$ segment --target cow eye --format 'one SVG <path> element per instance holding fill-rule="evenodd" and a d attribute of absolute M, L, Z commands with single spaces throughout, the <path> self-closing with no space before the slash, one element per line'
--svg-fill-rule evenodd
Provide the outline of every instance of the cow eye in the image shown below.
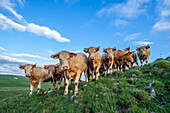
<path fill-rule="evenodd" d="M 70 58 L 67 59 L 70 60 Z"/>
<path fill-rule="evenodd" d="M 61 61 L 61 59 L 58 60 Z"/>

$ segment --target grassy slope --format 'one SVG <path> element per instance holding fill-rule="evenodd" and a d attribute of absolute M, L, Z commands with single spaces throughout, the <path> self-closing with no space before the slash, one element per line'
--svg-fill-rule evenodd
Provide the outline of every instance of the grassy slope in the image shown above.
<path fill-rule="evenodd" d="M 9 86 L 12 90 L 14 86 L 20 89 L 16 89 L 5 92 L 10 94 L 10 98 L 5 96 L 0 102 L 0 110 L 2 113 L 13 112 L 19 113 L 20 112 L 44 112 L 49 113 L 53 112 L 55 113 L 60 112 L 73 113 L 78 112 L 76 113 L 82 112 L 86 113 L 87 112 L 97 113 L 99 112 L 103 113 L 110 112 L 132 112 L 136 113 L 137 112 L 146 113 L 150 112 L 163 113 L 170 113 L 170 59 L 160 59 L 152 63 L 147 66 L 141 67 L 134 67 L 131 69 L 124 72 L 125 73 L 116 72 L 112 75 L 108 75 L 108 77 L 100 77 L 98 81 L 95 81 L 87 83 L 80 83 L 79 88 L 79 93 L 76 97 L 72 98 L 73 91 L 73 86 L 70 87 L 70 92 L 68 96 L 62 96 L 63 91 L 63 87 L 58 91 L 54 92 L 50 94 L 42 94 L 44 93 L 38 95 L 34 93 L 32 96 L 28 96 L 28 87 L 29 85 L 28 80 L 23 79 L 23 84 L 16 84 L 14 80 L 3 83 L 5 85 L 0 85 L 0 89 L 7 85 L 9 82 L 15 85 Z M 150 89 L 148 84 L 154 80 L 154 88 L 156 92 L 156 97 L 150 97 L 148 93 Z M 51 87 L 49 84 L 45 84 L 43 89 Z M 18 95 L 14 92 L 15 90 L 20 93 Z M 0 78 L 0 82 L 5 81 Z M 0 96 L 3 91 L 0 90 Z M 23 87 L 25 88 L 23 91 Z"/>

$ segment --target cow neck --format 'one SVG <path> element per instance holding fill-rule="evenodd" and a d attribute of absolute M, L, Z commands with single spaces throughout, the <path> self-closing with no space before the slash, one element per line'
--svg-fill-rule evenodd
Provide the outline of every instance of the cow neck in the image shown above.
<path fill-rule="evenodd" d="M 35 70 L 37 67 L 34 67 L 32 70 L 31 76 L 32 75 L 33 75 Z"/>

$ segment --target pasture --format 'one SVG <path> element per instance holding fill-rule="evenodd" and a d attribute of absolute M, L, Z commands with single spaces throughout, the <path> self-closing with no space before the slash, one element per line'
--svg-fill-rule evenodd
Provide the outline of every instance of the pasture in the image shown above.
<path fill-rule="evenodd" d="M 115 71 L 112 75 L 107 75 L 107 77 L 102 77 L 100 76 L 98 81 L 92 81 L 87 83 L 81 82 L 79 86 L 79 93 L 76 97 L 72 96 L 73 94 L 74 85 L 69 86 L 69 94 L 66 96 L 62 95 L 64 88 L 62 83 L 61 89 L 52 93 L 48 94 L 44 94 L 43 92 L 51 87 L 51 83 L 43 83 L 41 94 L 36 94 L 35 90 L 32 96 L 28 96 L 29 92 L 29 80 L 25 77 L 0 75 L 0 113 L 19 113 L 23 112 L 28 113 L 34 112 L 33 113 L 79 113 L 124 113 L 128 112 L 137 113 L 149 113 L 153 112 L 158 113 L 170 113 L 170 58 L 165 59 L 159 59 L 154 62 L 149 64 L 150 65 L 140 67 L 136 66 L 124 71 L 125 72 L 119 72 Z M 150 91 L 153 87 L 155 91 L 155 95 L 152 95 Z M 14 77 L 18 77 L 18 80 L 15 80 Z M 150 83 L 154 83 L 150 88 Z"/>

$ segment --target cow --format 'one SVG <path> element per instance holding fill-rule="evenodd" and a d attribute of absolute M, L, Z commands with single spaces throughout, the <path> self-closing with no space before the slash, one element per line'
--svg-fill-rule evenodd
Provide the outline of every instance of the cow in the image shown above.
<path fill-rule="evenodd" d="M 52 77 L 53 78 L 52 72 L 51 74 L 50 71 L 46 69 L 40 67 L 36 67 L 36 64 L 27 64 L 25 65 L 20 65 L 19 67 L 20 69 L 25 71 L 25 76 L 29 78 L 30 80 L 30 91 L 29 95 L 32 95 L 34 88 L 34 86 L 38 84 L 37 93 L 39 93 L 43 82 L 49 81 Z M 53 89 L 53 85 L 52 88 L 50 89 Z"/>
<path fill-rule="evenodd" d="M 64 76 L 64 73 L 61 69 L 61 65 L 59 64 L 55 64 L 57 65 L 44 65 L 44 69 L 48 69 L 46 70 L 50 71 L 50 74 L 53 75 L 53 79 L 52 77 L 47 80 L 43 81 L 46 82 L 51 81 L 53 83 L 52 87 L 50 91 L 48 91 L 48 93 L 54 91 L 56 85 L 56 81 L 58 81 L 58 85 L 57 90 L 61 89 L 60 88 L 61 83 Z"/>
<path fill-rule="evenodd" d="M 98 74 L 100 67 L 102 63 L 101 62 L 101 57 L 99 53 L 98 52 L 100 49 L 100 47 L 94 47 L 92 46 L 88 48 L 84 48 L 84 52 L 87 53 L 89 53 L 88 60 L 88 66 L 89 78 L 90 82 L 92 80 L 94 75 L 95 75 L 95 79 L 97 82 L 98 78 Z"/>
<path fill-rule="evenodd" d="M 110 74 L 112 74 L 113 70 L 113 65 L 115 65 L 114 61 L 114 57 L 113 50 L 115 49 L 111 48 L 107 48 L 103 50 L 104 54 L 102 56 L 102 64 L 105 71 L 104 74 L 105 77 L 107 73 L 108 75 L 108 68 L 110 70 Z"/>
<path fill-rule="evenodd" d="M 150 56 L 150 46 L 148 45 L 146 46 L 142 46 L 137 48 L 136 51 L 137 49 L 137 54 L 139 58 L 141 65 L 142 66 L 143 66 L 143 62 L 146 61 L 146 66 L 148 63 L 149 58 Z"/>
<path fill-rule="evenodd" d="M 117 66 L 117 70 L 119 67 L 119 69 L 122 73 L 123 69 L 123 65 L 125 64 L 129 66 L 130 67 L 132 66 L 128 63 L 130 62 L 134 62 L 134 60 L 132 56 L 132 55 L 134 52 L 125 51 L 119 50 L 118 50 L 115 48 L 113 49 L 114 55 L 114 60 Z"/>
<path fill-rule="evenodd" d="M 62 51 L 61 51 L 56 54 L 51 55 L 51 58 L 55 59 L 59 59 L 61 65 L 61 69 L 64 71 L 64 75 L 65 85 L 64 95 L 67 95 L 68 93 L 69 81 L 72 79 L 74 79 L 75 86 L 74 91 L 74 95 L 78 94 L 78 88 L 79 80 L 81 76 L 81 75 L 84 71 L 85 79 L 86 77 L 86 82 L 88 82 L 87 74 L 88 66 L 88 60 L 86 55 L 82 53 L 75 53 L 64 50 Z"/>
<path fill-rule="evenodd" d="M 138 61 L 137 56 L 135 52 L 132 54 L 132 56 L 134 60 L 135 61 L 130 63 L 133 63 L 131 65 L 132 67 L 135 62 L 138 67 L 138 63 L 137 59 Z M 126 51 L 132 52 L 132 50 L 130 50 L 130 47 L 128 47 L 123 50 Z"/>

